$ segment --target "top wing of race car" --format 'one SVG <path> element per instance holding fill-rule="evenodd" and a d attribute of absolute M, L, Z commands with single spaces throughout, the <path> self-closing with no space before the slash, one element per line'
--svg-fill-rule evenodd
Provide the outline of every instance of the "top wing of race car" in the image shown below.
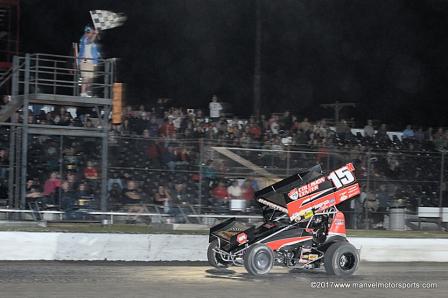
<path fill-rule="evenodd" d="M 354 167 L 352 163 L 349 163 L 344 166 L 326 175 L 323 174 L 320 166 L 316 166 L 305 171 L 300 172 L 267 187 L 255 193 L 256 200 L 260 204 L 274 210 L 279 211 L 281 215 L 287 214 L 291 220 L 305 220 L 311 217 L 314 213 L 323 211 L 344 201 L 359 195 L 360 189 L 354 174 Z"/>

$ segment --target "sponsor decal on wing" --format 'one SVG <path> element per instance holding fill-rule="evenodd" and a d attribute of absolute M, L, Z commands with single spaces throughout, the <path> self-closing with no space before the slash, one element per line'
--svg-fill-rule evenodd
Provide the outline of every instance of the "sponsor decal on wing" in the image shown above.
<path fill-rule="evenodd" d="M 326 178 L 325 177 L 321 177 L 305 185 L 298 188 L 293 189 L 290 193 L 291 194 L 293 194 L 299 198 L 301 198 L 318 190 L 321 183 L 325 182 Z M 291 198 L 291 195 L 290 197 L 291 199 L 296 200 L 297 200 L 297 198 L 295 199 Z"/>
<path fill-rule="evenodd" d="M 299 193 L 297 188 L 295 188 L 289 192 L 288 195 L 288 196 L 290 199 L 295 201 L 296 200 L 299 198 Z"/>
<path fill-rule="evenodd" d="M 260 198 L 259 200 L 258 198 L 258 202 L 267 206 L 275 210 L 277 210 L 287 214 L 288 212 L 289 211 L 285 208 L 268 201 L 264 199 Z"/>
<path fill-rule="evenodd" d="M 237 237 L 237 241 L 239 244 L 243 244 L 247 242 L 248 240 L 247 234 L 243 232 L 243 233 L 238 234 Z"/>

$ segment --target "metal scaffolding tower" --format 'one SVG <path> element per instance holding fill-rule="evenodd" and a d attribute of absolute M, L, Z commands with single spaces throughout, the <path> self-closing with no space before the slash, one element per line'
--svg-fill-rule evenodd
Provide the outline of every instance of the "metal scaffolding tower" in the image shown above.
<path fill-rule="evenodd" d="M 80 88 L 81 80 L 75 57 L 44 54 L 27 54 L 23 56 L 14 56 L 13 65 L 6 80 L 11 79 L 11 100 L 0 112 L 0 125 L 10 125 L 10 146 L 9 199 L 11 206 L 24 208 L 26 203 L 26 188 L 28 160 L 29 138 L 33 135 L 88 137 L 101 139 L 101 197 L 100 204 L 102 212 L 107 210 L 108 139 L 109 127 L 109 119 L 111 114 L 114 77 L 114 68 L 115 59 L 100 60 L 95 70 L 95 79 L 92 85 L 93 97 L 80 97 Z M 62 106 L 76 108 L 90 108 L 95 110 L 98 116 L 99 126 L 94 128 L 37 124 L 29 123 L 29 110 L 36 105 Z M 9 118 L 11 122 L 4 122 Z"/>

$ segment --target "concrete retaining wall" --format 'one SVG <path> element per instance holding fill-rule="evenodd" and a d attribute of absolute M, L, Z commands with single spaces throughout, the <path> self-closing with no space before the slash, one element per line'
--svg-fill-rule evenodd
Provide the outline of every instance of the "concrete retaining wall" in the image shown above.
<path fill-rule="evenodd" d="M 72 260 L 76 261 L 85 260 L 92 261 L 99 260 L 122 261 L 205 261 L 208 237 L 203 235 L 186 235 L 154 234 L 148 235 L 134 234 L 54 233 L 8 232 L 0 232 L 0 260 Z M 390 238 L 351 238 L 350 240 L 356 247 L 361 248 L 361 259 L 367 261 L 383 261 L 406 262 L 417 261 L 440 262 L 448 262 L 448 239 L 412 239 Z"/>

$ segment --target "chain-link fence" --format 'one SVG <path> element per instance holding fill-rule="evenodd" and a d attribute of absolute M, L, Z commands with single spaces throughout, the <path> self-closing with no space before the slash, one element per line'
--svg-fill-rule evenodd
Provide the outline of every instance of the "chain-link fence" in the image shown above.
<path fill-rule="evenodd" d="M 127 221 L 136 222 L 149 220 L 134 214 L 160 214 L 159 222 L 206 222 L 195 215 L 218 214 L 256 215 L 259 211 L 253 199 L 255 191 L 277 180 L 291 175 L 302 169 L 318 164 L 327 172 L 349 162 L 354 163 L 362 191 L 361 196 L 339 206 L 346 213 L 348 228 L 374 228 L 397 229 L 421 228 L 436 229 L 443 223 L 443 209 L 447 204 L 445 182 L 447 171 L 444 152 L 417 152 L 393 150 L 383 151 L 372 151 L 357 147 L 344 150 L 329 148 L 314 150 L 255 149 L 223 146 L 219 144 L 196 139 L 154 138 L 135 136 L 119 136 L 111 134 L 109 141 L 109 153 L 107 189 L 108 193 L 107 211 L 114 212 L 132 213 L 136 216 L 122 217 Z M 65 218 L 88 218 L 81 212 L 100 210 L 99 199 L 101 188 L 101 142 L 98 138 L 33 135 L 29 138 L 27 173 L 26 206 L 18 206 L 31 209 L 37 203 L 39 210 L 63 210 L 66 214 Z M 18 207 L 10 190 L 10 127 L 3 126 L 0 135 L 0 198 L 3 208 Z"/>
<path fill-rule="evenodd" d="M 447 203 L 445 185 L 446 169 L 444 152 L 417 152 L 392 150 L 386 151 L 373 151 L 360 148 L 349 148 L 345 150 L 325 148 L 315 151 L 252 149 L 225 147 L 218 148 L 212 146 L 208 147 L 213 164 L 220 168 L 223 175 L 220 179 L 228 178 L 231 182 L 235 177 L 258 181 L 258 185 L 269 183 L 271 179 L 264 181 L 259 175 L 265 170 L 272 174 L 280 179 L 293 174 L 301 169 L 308 168 L 316 164 L 320 164 L 326 173 L 351 161 L 355 166 L 358 180 L 362 189 L 362 194 L 358 199 L 352 200 L 338 207 L 346 213 L 347 224 L 349 228 L 386 229 L 394 229 L 398 230 L 422 228 L 437 229 L 445 223 L 443 217 Z M 233 158 L 230 152 L 243 159 Z M 250 165 L 242 165 L 249 161 Z M 227 184 L 232 183 L 227 180 Z"/>

